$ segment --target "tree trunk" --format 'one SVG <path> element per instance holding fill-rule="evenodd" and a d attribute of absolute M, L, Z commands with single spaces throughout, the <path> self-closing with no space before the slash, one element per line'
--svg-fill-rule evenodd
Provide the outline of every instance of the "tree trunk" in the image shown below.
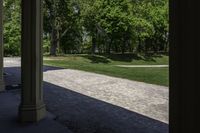
<path fill-rule="evenodd" d="M 122 53 L 124 56 L 125 53 L 126 41 L 124 40 L 122 48 Z"/>
<path fill-rule="evenodd" d="M 52 29 L 51 38 L 51 40 L 50 53 L 51 56 L 56 56 L 57 53 L 56 53 L 58 45 L 59 45 L 58 35 L 58 31 L 56 29 Z"/>
<path fill-rule="evenodd" d="M 95 31 L 92 37 L 92 54 L 95 54 L 97 45 L 97 38 L 98 32 L 96 28 Z"/>
<path fill-rule="evenodd" d="M 142 46 L 141 41 L 142 40 L 138 39 L 138 43 L 137 52 L 140 52 L 138 53 L 142 52 Z"/>
<path fill-rule="evenodd" d="M 119 52 L 118 47 L 115 43 L 115 52 L 118 53 Z"/>
<path fill-rule="evenodd" d="M 95 54 L 96 46 L 96 37 L 93 36 L 92 39 L 92 49 L 91 53 L 94 54 Z"/>
<path fill-rule="evenodd" d="M 122 45 L 123 43 L 122 48 L 122 54 L 124 55 L 126 51 L 127 41 L 127 36 L 125 35 L 123 39 Z"/>
<path fill-rule="evenodd" d="M 107 54 L 110 54 L 111 49 L 112 39 L 111 40 L 108 45 L 107 50 Z"/>
<path fill-rule="evenodd" d="M 128 45 L 129 49 L 129 53 L 133 53 L 133 48 L 131 44 L 133 43 L 131 42 L 133 41 L 129 40 Z"/>

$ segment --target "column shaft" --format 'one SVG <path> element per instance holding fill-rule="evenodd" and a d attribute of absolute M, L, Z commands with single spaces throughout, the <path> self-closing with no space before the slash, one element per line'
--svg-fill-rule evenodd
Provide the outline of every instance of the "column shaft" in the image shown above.
<path fill-rule="evenodd" d="M 23 122 L 35 122 L 40 120 L 45 117 L 45 111 L 46 113 L 44 102 L 43 104 L 42 82 L 42 64 L 43 66 L 42 59 L 42 24 L 43 26 L 42 19 L 42 1 L 40 0 L 22 0 L 22 48 L 21 46 L 22 54 L 22 64 L 21 62 L 22 68 L 22 89 L 21 104 L 19 109 L 19 113 L 20 119 Z"/>
<path fill-rule="evenodd" d="M 189 0 L 170 0 L 170 100 L 170 114 L 169 118 L 170 128 L 169 133 L 183 133 L 196 132 L 196 130 L 199 130 L 199 116 L 200 108 L 199 110 L 200 87 L 200 16 L 199 14 L 200 10 L 199 5 L 199 1 Z"/>
<path fill-rule="evenodd" d="M 3 74 L 3 0 L 0 0 L 0 92 L 3 91 L 4 91 L 4 87 Z"/>

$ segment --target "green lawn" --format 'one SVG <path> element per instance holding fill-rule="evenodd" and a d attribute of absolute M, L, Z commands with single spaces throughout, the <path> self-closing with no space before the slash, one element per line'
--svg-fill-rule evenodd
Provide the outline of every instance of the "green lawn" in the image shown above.
<path fill-rule="evenodd" d="M 111 76 L 124 78 L 132 80 L 155 84 L 166 86 L 170 85 L 169 84 L 169 73 L 169 69 L 167 68 L 123 68 L 115 66 L 116 65 L 167 65 L 168 63 L 168 56 L 156 56 L 149 58 L 140 57 L 132 55 L 125 55 L 127 56 L 119 55 L 103 56 L 97 55 L 99 56 L 83 55 L 64 55 L 66 56 L 50 57 L 44 57 L 44 64 L 47 65 L 65 68 L 72 69 L 74 69 L 86 71 L 93 72 L 101 74 L 109 75 Z"/>

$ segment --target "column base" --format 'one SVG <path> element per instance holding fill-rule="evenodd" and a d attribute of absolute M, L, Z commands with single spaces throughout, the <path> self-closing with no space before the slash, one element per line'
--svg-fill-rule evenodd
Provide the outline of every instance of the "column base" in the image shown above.
<path fill-rule="evenodd" d="M 1 81 L 0 79 L 0 92 L 4 92 L 5 90 L 5 86 L 4 81 Z"/>
<path fill-rule="evenodd" d="M 22 122 L 37 122 L 44 118 L 45 118 L 46 114 L 46 111 L 45 104 L 44 104 L 37 106 L 23 105 L 19 107 L 19 120 Z"/>

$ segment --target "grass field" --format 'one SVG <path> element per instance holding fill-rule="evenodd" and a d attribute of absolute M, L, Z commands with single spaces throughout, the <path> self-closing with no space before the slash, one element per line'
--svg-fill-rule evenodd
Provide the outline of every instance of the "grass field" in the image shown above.
<path fill-rule="evenodd" d="M 95 55 L 96 56 L 88 55 L 66 55 L 62 56 L 52 57 L 45 56 L 44 59 L 44 64 L 46 65 L 60 67 L 70 69 L 74 69 L 103 74 L 111 76 L 123 78 L 138 81 L 154 84 L 166 86 L 170 85 L 169 84 L 169 68 L 122 68 L 115 65 L 168 65 L 168 56 L 163 56 L 143 57 L 133 55 L 129 54 L 130 55 L 111 55 L 107 56 Z"/>

